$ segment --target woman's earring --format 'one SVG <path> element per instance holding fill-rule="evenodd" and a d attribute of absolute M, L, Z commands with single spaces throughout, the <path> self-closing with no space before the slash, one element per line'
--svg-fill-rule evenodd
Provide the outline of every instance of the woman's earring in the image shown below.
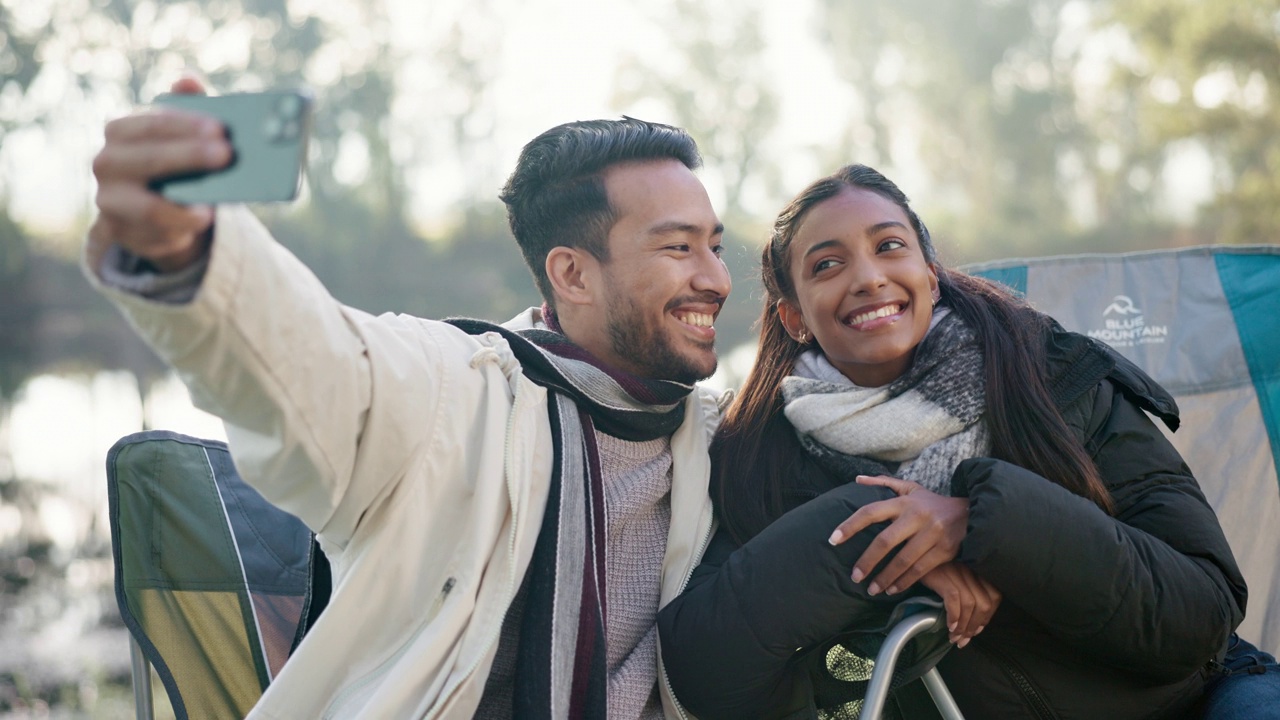
<path fill-rule="evenodd" d="M 807 332 L 802 330 L 799 334 L 797 340 L 801 345 L 806 344 L 808 339 Z"/>

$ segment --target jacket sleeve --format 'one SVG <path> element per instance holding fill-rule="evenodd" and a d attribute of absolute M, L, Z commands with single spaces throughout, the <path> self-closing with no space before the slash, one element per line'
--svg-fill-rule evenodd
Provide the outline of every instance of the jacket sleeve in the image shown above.
<path fill-rule="evenodd" d="M 684 593 L 667 605 L 658 616 L 663 662 L 676 698 L 700 718 L 783 717 L 808 707 L 810 694 L 804 673 L 788 664 L 798 649 L 820 642 L 849 626 L 861 607 L 896 604 L 900 598 L 867 598 L 863 586 L 852 582 L 850 575 L 854 562 L 885 524 L 876 525 L 834 548 L 826 542 L 832 530 L 861 505 L 893 496 L 889 489 L 850 484 L 835 489 L 785 514 L 744 545 L 738 548 L 723 529 L 717 533 Z"/>
<path fill-rule="evenodd" d="M 955 471 L 953 490 L 970 498 L 970 523 L 959 557 L 1064 643 L 1104 662 L 1166 682 L 1187 677 L 1220 651 L 1227 637 L 1243 618 L 1246 587 L 1218 522 L 1186 464 L 1149 418 L 1107 380 L 1081 400 L 1092 405 L 1085 427 L 1086 444 L 1116 504 L 1116 515 L 1112 518 L 1089 501 L 1028 470 L 989 457 L 966 460 Z"/>
<path fill-rule="evenodd" d="M 376 318 L 338 303 L 308 269 L 274 240 L 250 212 L 239 206 L 219 206 L 208 270 L 193 298 L 184 304 L 159 303 L 102 283 L 92 259 L 86 259 L 89 278 L 121 310 L 140 334 L 185 381 L 197 406 L 222 418 L 238 470 L 269 500 L 297 516 L 322 535 L 329 547 L 345 547 L 365 510 L 403 469 L 415 446 L 436 433 L 442 374 L 448 370 L 450 349 L 441 324 L 393 316 Z"/>

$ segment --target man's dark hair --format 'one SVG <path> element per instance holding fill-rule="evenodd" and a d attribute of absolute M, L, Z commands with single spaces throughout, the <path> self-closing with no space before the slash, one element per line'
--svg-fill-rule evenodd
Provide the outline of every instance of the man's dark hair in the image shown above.
<path fill-rule="evenodd" d="M 676 159 L 692 170 L 702 165 L 695 141 L 682 129 L 623 116 L 621 120 L 595 120 L 571 122 L 550 129 L 526 144 L 499 198 L 507 205 L 509 225 L 544 299 L 554 306 L 553 292 L 544 264 L 551 249 L 558 246 L 582 248 L 603 262 L 609 259 L 607 236 L 617 217 L 607 198 L 602 172 L 608 167 L 621 162 L 660 159 Z"/>

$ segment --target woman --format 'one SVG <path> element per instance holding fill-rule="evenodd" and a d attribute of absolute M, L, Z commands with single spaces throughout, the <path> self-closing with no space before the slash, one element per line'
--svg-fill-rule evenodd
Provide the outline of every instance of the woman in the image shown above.
<path fill-rule="evenodd" d="M 852 165 L 804 190 L 780 215 L 762 261 L 766 299 L 757 363 L 727 414 L 713 448 L 713 491 L 722 523 L 689 587 L 659 615 L 664 664 L 676 696 L 698 717 L 848 716 L 838 634 L 851 628 L 879 625 L 902 597 L 934 591 L 945 599 L 951 640 L 957 645 L 937 666 L 962 709 L 970 718 L 1180 718 L 1201 698 L 1206 664 L 1221 657 L 1228 637 L 1243 617 L 1246 588 L 1216 518 L 1180 457 L 1143 411 L 1177 426 L 1173 399 L 1131 363 L 1090 339 L 1066 331 L 992 283 L 939 266 L 928 232 L 897 186 L 869 167 Z M 897 695 L 910 718 L 920 697 L 908 688 Z"/>

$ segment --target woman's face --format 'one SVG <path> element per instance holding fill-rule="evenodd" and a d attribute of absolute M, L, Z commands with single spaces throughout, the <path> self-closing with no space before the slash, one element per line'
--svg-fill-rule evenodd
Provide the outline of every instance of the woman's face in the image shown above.
<path fill-rule="evenodd" d="M 855 384 L 872 388 L 884 385 L 901 376 L 910 365 L 914 351 L 928 330 L 938 286 L 935 270 L 926 262 L 919 240 L 903 210 L 893 202 L 872 191 L 849 188 L 809 209 L 790 246 L 790 273 L 799 305 L 783 300 L 778 311 L 787 331 L 796 339 L 805 334 L 815 338 L 829 361 Z"/>

